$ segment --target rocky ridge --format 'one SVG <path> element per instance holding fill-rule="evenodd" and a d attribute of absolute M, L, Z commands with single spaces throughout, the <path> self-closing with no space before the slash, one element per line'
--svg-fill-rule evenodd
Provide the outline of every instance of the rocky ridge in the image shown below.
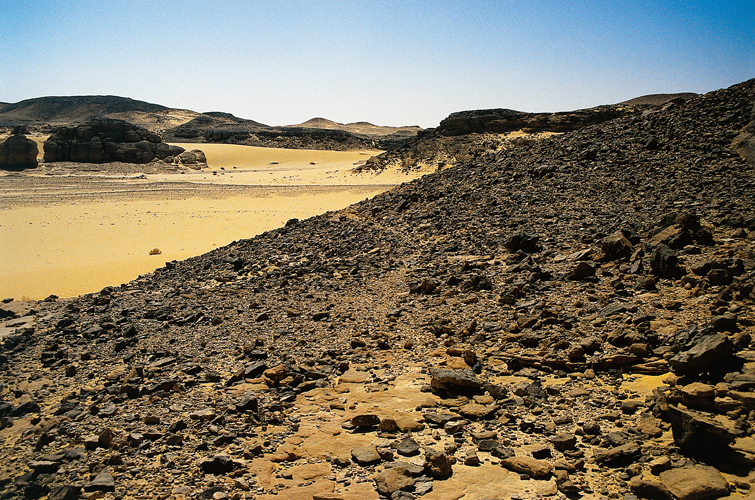
<path fill-rule="evenodd" d="M 367 126 L 338 126 L 334 123 L 323 119 L 306 122 L 300 126 L 288 126 L 272 127 L 230 116 L 209 116 L 205 114 L 177 127 L 164 131 L 165 137 L 169 140 L 177 142 L 188 141 L 235 144 L 252 146 L 296 149 L 343 150 L 368 149 L 384 149 L 405 142 L 416 134 L 416 130 L 408 127 L 403 128 Z"/>
<path fill-rule="evenodd" d="M 71 299 L 4 303 L 0 368 L 0 485 L 2 498 L 305 498 L 309 499 L 662 498 L 685 500 L 753 496 L 755 453 L 755 310 L 755 171 L 730 145 L 750 120 L 755 98 L 755 80 L 674 104 L 479 156 L 473 161 L 422 178 L 347 209 L 299 222 L 166 267 L 122 286 Z"/>
<path fill-rule="evenodd" d="M 471 161 L 483 153 L 507 148 L 516 143 L 527 145 L 541 136 L 572 131 L 621 117 L 639 114 L 667 103 L 682 102 L 696 94 L 685 93 L 644 96 L 620 104 L 599 106 L 583 110 L 549 113 L 529 113 L 506 109 L 473 110 L 453 113 L 443 120 L 437 128 L 423 131 L 414 139 L 400 144 L 373 158 L 358 170 L 383 170 L 390 167 L 408 170 L 429 166 L 439 169 Z"/>

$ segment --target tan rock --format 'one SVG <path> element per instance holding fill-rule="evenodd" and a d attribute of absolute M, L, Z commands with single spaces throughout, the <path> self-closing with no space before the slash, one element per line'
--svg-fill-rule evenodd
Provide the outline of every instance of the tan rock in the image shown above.
<path fill-rule="evenodd" d="M 699 382 L 695 382 L 681 387 L 680 389 L 684 397 L 695 399 L 713 399 L 715 396 L 715 390 L 713 386 Z"/>
<path fill-rule="evenodd" d="M 398 466 L 384 470 L 376 475 L 375 475 L 374 479 L 378 492 L 386 496 L 391 496 L 395 491 L 407 489 L 414 485 L 415 482 L 407 468 Z"/>
<path fill-rule="evenodd" d="M 285 379 L 288 373 L 286 366 L 281 364 L 267 370 L 263 372 L 264 377 L 274 382 L 274 383 L 278 383 L 284 379 Z"/>
<path fill-rule="evenodd" d="M 459 408 L 459 413 L 463 416 L 467 418 L 474 419 L 481 419 L 488 418 L 498 409 L 494 406 L 489 406 L 483 405 L 476 403 L 469 403 Z"/>
<path fill-rule="evenodd" d="M 288 462 L 297 460 L 305 456 L 304 450 L 299 446 L 289 443 L 285 443 L 279 447 L 269 458 L 272 462 Z"/>
<path fill-rule="evenodd" d="M 412 415 L 399 413 L 394 415 L 394 419 L 398 428 L 402 432 L 419 432 L 425 428 L 425 424 L 421 422 L 416 418 Z"/>
<path fill-rule="evenodd" d="M 501 460 L 501 465 L 507 469 L 522 474 L 526 474 L 532 477 L 539 477 L 548 475 L 553 469 L 553 465 L 551 462 L 544 460 L 539 460 L 531 457 L 521 456 L 516 456 Z"/>
<path fill-rule="evenodd" d="M 709 466 L 693 465 L 669 470 L 661 473 L 660 478 L 663 485 L 679 500 L 701 500 L 720 497 L 728 493 L 728 483 L 717 469 Z"/>

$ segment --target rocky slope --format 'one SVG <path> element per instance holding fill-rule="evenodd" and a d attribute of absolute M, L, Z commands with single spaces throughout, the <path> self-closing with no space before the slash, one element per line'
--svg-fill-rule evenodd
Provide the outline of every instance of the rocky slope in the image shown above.
<path fill-rule="evenodd" d="M 679 103 L 621 117 L 534 142 L 480 155 L 473 161 L 425 177 L 344 210 L 305 220 L 182 262 L 173 262 L 130 283 L 73 299 L 4 303 L 4 339 L 0 374 L 1 498 L 304 498 L 308 499 L 661 498 L 693 499 L 753 497 L 755 453 L 755 296 L 755 170 L 729 147 L 752 116 L 755 80 Z"/>
<path fill-rule="evenodd" d="M 453 113 L 441 122 L 437 128 L 420 132 L 415 139 L 397 144 L 384 153 L 371 159 L 361 170 L 383 170 L 387 168 L 399 168 L 405 170 L 417 169 L 426 166 L 441 168 L 471 161 L 482 153 L 508 148 L 514 141 L 526 144 L 540 136 L 571 131 L 625 116 L 634 115 L 669 102 L 682 102 L 696 94 L 684 93 L 680 94 L 660 94 L 639 97 L 621 104 L 600 106 L 583 110 L 549 113 L 528 113 L 505 109 L 474 110 Z"/>

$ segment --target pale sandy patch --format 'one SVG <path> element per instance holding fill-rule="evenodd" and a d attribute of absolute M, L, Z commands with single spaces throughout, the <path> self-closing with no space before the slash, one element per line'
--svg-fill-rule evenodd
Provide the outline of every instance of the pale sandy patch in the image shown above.
<path fill-rule="evenodd" d="M 166 261 L 184 259 L 283 225 L 290 218 L 302 219 L 349 206 L 421 175 L 395 172 L 352 174 L 351 169 L 367 160 L 375 151 L 336 152 L 332 151 L 279 149 L 217 144 L 181 144 L 186 150 L 203 149 L 210 167 L 181 173 L 154 173 L 161 167 L 118 165 L 44 164 L 37 170 L 0 174 L 0 298 L 41 299 L 52 294 L 67 297 L 98 291 L 106 286 L 118 286 L 164 265 Z M 148 255 L 155 247 L 161 251 L 159 255 Z"/>
<path fill-rule="evenodd" d="M 248 189 L 238 194 L 219 195 L 213 198 L 196 194 L 184 199 L 161 199 L 157 193 L 131 201 L 127 200 L 47 204 L 40 206 L 24 206 L 0 211 L 0 297 L 40 299 L 52 294 L 65 297 L 98 291 L 106 286 L 124 283 L 163 265 L 166 261 L 183 259 L 201 254 L 239 239 L 250 237 L 283 225 L 290 217 L 305 218 L 344 207 L 384 191 L 386 187 L 333 187 L 317 188 Z M 161 255 L 148 255 L 153 248 L 160 248 Z"/>
<path fill-rule="evenodd" d="M 353 151 L 332 151 L 266 148 L 238 145 L 191 143 L 176 143 L 187 150 L 200 149 L 205 153 L 209 168 L 180 174 L 158 174 L 148 175 L 148 179 L 166 182 L 184 182 L 274 186 L 357 185 L 398 184 L 412 180 L 428 173 L 428 169 L 409 173 L 392 169 L 377 173 L 371 172 L 355 173 L 351 170 L 363 164 L 371 157 L 382 152 L 373 150 Z"/>

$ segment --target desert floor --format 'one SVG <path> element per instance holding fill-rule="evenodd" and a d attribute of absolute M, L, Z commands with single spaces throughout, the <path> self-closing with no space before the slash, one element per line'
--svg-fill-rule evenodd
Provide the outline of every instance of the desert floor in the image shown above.
<path fill-rule="evenodd" d="M 180 144 L 187 149 L 203 149 L 210 167 L 200 170 L 180 170 L 120 164 L 88 165 L 63 163 L 43 164 L 34 171 L 0 174 L 0 297 L 40 299 L 52 294 L 65 297 L 98 291 L 106 286 L 117 286 L 163 265 L 166 261 L 184 259 L 283 225 L 290 218 L 301 219 L 342 208 L 375 195 L 416 176 L 389 172 L 379 174 L 351 174 L 350 169 L 377 152 L 342 152 L 276 149 L 214 144 Z M 159 255 L 149 255 L 152 249 L 160 249 Z"/>

